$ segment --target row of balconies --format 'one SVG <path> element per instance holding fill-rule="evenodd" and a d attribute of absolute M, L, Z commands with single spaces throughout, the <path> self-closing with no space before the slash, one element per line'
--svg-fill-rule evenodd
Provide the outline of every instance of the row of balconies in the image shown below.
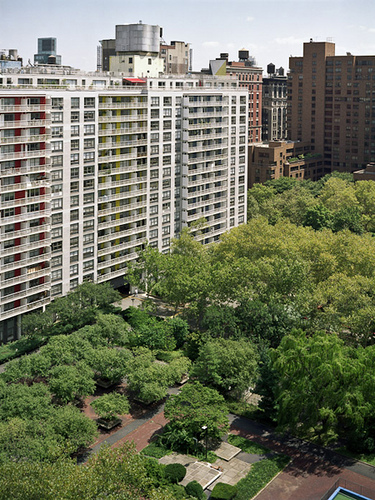
<path fill-rule="evenodd" d="M 1 298 L 2 302 L 6 301 L 7 302 L 24 298 L 28 296 L 33 295 L 38 292 L 43 291 L 49 288 L 49 279 L 48 281 L 40 285 L 32 287 L 26 288 L 25 289 L 15 293 L 7 295 L 2 295 L 1 293 Z M 46 274 L 46 278 L 50 278 L 49 274 Z"/>
<path fill-rule="evenodd" d="M 23 190 L 39 187 L 50 187 L 50 180 L 44 179 L 43 180 L 25 181 L 16 184 L 14 183 L 12 184 L 2 185 L 0 189 L 2 194 L 7 192 Z"/>
<path fill-rule="evenodd" d="M 1 272 L 16 269 L 27 266 L 28 267 L 34 263 L 38 263 L 42 261 L 47 261 L 50 259 L 51 253 L 49 249 L 46 252 L 40 255 L 31 258 L 27 257 L 25 257 L 19 260 L 5 264 L 1 264 Z M 50 247 L 45 247 L 45 249 L 49 248 Z"/>
<path fill-rule="evenodd" d="M 44 232 L 49 232 L 50 230 L 50 225 L 48 224 L 43 224 L 45 225 L 40 225 L 32 227 L 24 228 L 26 229 L 15 230 L 9 233 L 7 233 L 3 232 L 0 237 L 2 241 L 3 240 L 4 240 L 11 235 L 14 238 L 18 238 L 22 237 L 29 236 L 32 234 Z M 0 226 L 3 224 L 5 219 L 0 220 Z"/>
<path fill-rule="evenodd" d="M 114 161 L 129 160 L 136 159 L 137 157 L 137 153 L 135 152 L 128 152 L 130 153 L 118 154 L 120 155 L 114 154 L 110 154 L 103 156 L 99 156 L 98 158 L 98 162 L 101 163 L 109 161 Z"/>
<path fill-rule="evenodd" d="M 42 269 L 24 273 L 19 276 L 17 276 L 4 280 L 6 279 L 1 279 L 1 285 L 2 287 L 6 287 L 19 284 L 34 279 L 44 276 L 48 276 L 50 275 L 50 271 L 49 267 L 46 267 Z M 23 269 L 26 271 L 26 268 Z"/>
<path fill-rule="evenodd" d="M 4 257 L 8 255 L 17 254 L 29 251 L 38 248 L 42 248 L 49 244 L 49 238 L 45 238 L 45 239 L 27 243 L 16 246 L 14 246 L 7 248 L 0 248 L 0 252 L 2 257 Z"/>
<path fill-rule="evenodd" d="M 41 299 L 30 303 L 26 303 L 21 305 L 21 306 L 16 309 L 11 309 L 5 312 L 4 307 L 0 308 L 0 314 L 1 320 L 5 320 L 16 315 L 19 315 L 39 308 L 42 307 L 50 302 L 50 297 L 48 296 L 46 297 Z"/>
<path fill-rule="evenodd" d="M 99 263 L 99 261 L 97 265 L 98 270 L 124 262 L 124 261 L 128 261 L 134 258 L 135 257 L 131 257 L 132 255 L 136 255 L 136 252 L 134 252 L 129 254 L 118 257 L 114 259 L 109 259 Z M 132 242 L 134 247 L 137 248 L 144 243 L 146 243 L 147 239 L 145 238 L 141 238 L 143 239 L 136 240 Z"/>
<path fill-rule="evenodd" d="M 41 135 L 35 134 L 37 135 L 24 135 L 9 137 L 1 137 L 1 145 L 10 144 L 28 143 L 35 142 L 43 142 L 47 141 L 51 139 L 51 134 L 39 134 Z"/>
<path fill-rule="evenodd" d="M 213 128 L 221 126 L 226 126 L 228 123 L 226 119 L 226 118 L 221 119 L 223 120 L 217 121 L 217 119 L 213 120 L 212 119 L 206 122 L 198 123 L 199 124 L 189 123 L 191 120 L 184 119 L 183 122 L 183 129 L 186 130 L 191 130 L 202 129 Z"/>
<path fill-rule="evenodd" d="M 45 157 L 45 165 L 28 165 L 17 168 L 4 168 L 0 165 L 1 169 L 0 171 L 1 177 L 8 176 L 20 175 L 39 172 L 42 173 L 49 172 L 51 167 L 51 162 L 50 157 Z"/>
<path fill-rule="evenodd" d="M 44 217 L 49 217 L 51 213 L 51 211 L 50 207 L 48 207 L 43 210 L 39 209 L 38 212 L 26 212 L 19 214 L 7 217 L 2 218 L 1 223 L 4 224 L 9 224 L 15 222 L 22 222 L 27 221 L 33 219 L 35 219 L 35 217 L 43 218 Z"/>
<path fill-rule="evenodd" d="M 129 127 L 117 129 L 109 128 L 103 129 L 99 129 L 98 134 L 98 136 L 102 137 L 103 136 L 109 137 L 114 135 L 125 134 L 135 134 L 144 133 L 148 131 L 148 127 L 147 126 L 145 127 L 138 127 L 134 128 L 134 127 L 131 128 Z"/>
<path fill-rule="evenodd" d="M 112 240 L 115 238 L 120 238 L 125 236 L 134 235 L 132 234 L 137 235 L 136 231 L 144 231 L 145 226 L 141 226 L 139 227 L 133 227 L 127 230 L 111 232 L 102 236 L 98 237 L 97 240 L 98 244 L 100 243 L 104 243 Z"/>
<path fill-rule="evenodd" d="M 137 121 L 141 122 L 147 120 L 147 115 L 142 115 L 134 114 L 136 115 L 127 114 L 129 115 L 125 115 L 103 116 L 99 116 L 98 121 L 99 119 L 99 123 L 117 122 L 132 121 Z"/>
<path fill-rule="evenodd" d="M 219 149 L 226 149 L 227 145 L 227 141 L 224 141 L 220 143 L 216 143 L 205 145 L 201 144 L 197 146 L 192 147 L 191 142 L 189 145 L 188 153 L 198 152 L 202 151 L 202 152 L 214 150 Z"/>
<path fill-rule="evenodd" d="M 120 205 L 122 206 L 107 208 L 109 209 L 98 210 L 98 216 L 102 216 L 109 215 L 129 210 L 140 208 L 147 206 L 147 200 L 145 200 L 141 202 L 132 202 L 125 205 Z"/>
<path fill-rule="evenodd" d="M 113 279 L 119 276 L 124 276 L 126 273 L 127 267 L 125 266 L 120 269 L 112 271 L 111 272 L 110 267 L 107 272 L 103 272 L 106 269 L 102 269 L 102 273 L 97 275 L 97 282 L 99 283 Z M 126 262 L 128 262 L 132 260 L 134 260 L 138 257 L 138 253 L 137 252 L 133 252 L 133 253 L 127 255 L 126 258 Z"/>
<path fill-rule="evenodd" d="M 118 167 L 117 168 L 115 164 L 112 168 L 109 164 L 103 166 L 109 168 L 104 168 L 102 166 L 98 173 L 99 177 L 106 177 L 111 175 L 115 175 L 123 173 L 128 173 L 137 171 L 141 171 L 145 170 L 145 166 L 140 166 L 133 162 L 133 164 L 129 166 L 127 165 Z M 99 188 L 108 184 L 110 185 L 110 181 L 109 181 L 104 184 L 99 184 Z"/>
<path fill-rule="evenodd" d="M 99 109 L 132 109 L 147 108 L 149 103 L 145 102 L 122 102 L 120 103 L 106 102 L 104 103 L 99 103 L 98 106 Z"/>
<path fill-rule="evenodd" d="M 32 151 L 24 151 L 5 153 L 0 152 L 0 161 L 7 161 L 15 159 L 25 159 L 29 158 L 42 157 L 49 156 L 51 152 L 50 147 L 46 148 L 48 149 L 43 149 Z M 49 146 L 48 144 L 45 146 Z"/>
<path fill-rule="evenodd" d="M 37 196 L 33 196 L 16 199 L 8 201 L 2 201 L 0 198 L 0 208 L 4 208 L 15 207 L 21 205 L 26 206 L 24 205 L 35 203 L 45 202 L 49 202 L 51 197 L 49 196 L 51 195 L 41 195 Z M 35 211 L 34 213 L 34 218 L 35 216 Z"/>
<path fill-rule="evenodd" d="M 105 228 L 115 227 L 122 223 L 125 223 L 138 221 L 143 219 L 147 219 L 147 212 L 143 212 L 138 214 L 118 219 L 114 219 L 109 221 L 102 222 L 98 222 L 98 230 L 107 229 Z"/>
<path fill-rule="evenodd" d="M 134 239 L 133 240 L 117 245 L 109 246 L 105 248 L 101 249 L 97 252 L 98 257 L 105 255 L 106 255 L 136 246 L 138 246 L 142 243 L 146 241 L 146 237 L 140 237 L 142 238 Z"/>
<path fill-rule="evenodd" d="M 136 196 L 140 196 L 141 194 L 145 194 L 147 193 L 147 189 L 142 189 L 144 190 L 136 190 L 124 192 L 105 195 L 99 197 L 98 200 L 99 202 L 104 203 L 118 200 L 123 199 L 127 199 Z"/>
<path fill-rule="evenodd" d="M 147 145 L 148 142 L 147 139 L 139 139 L 135 138 L 134 140 L 130 141 L 123 141 L 117 142 L 109 141 L 103 142 L 98 144 L 98 149 L 100 150 L 111 149 L 115 149 L 123 147 L 134 147 L 143 145 Z M 114 135 L 116 134 L 111 134 Z"/>
<path fill-rule="evenodd" d="M 7 105 L 1 104 L 0 106 L 0 113 L 2 112 L 6 113 L 15 112 L 34 112 L 50 110 L 51 108 L 50 104 L 29 104 L 25 103 L 27 104 L 11 105 Z M 0 102 L 1 103 L 1 99 Z"/>
<path fill-rule="evenodd" d="M 25 120 L 9 121 L 5 121 L 1 123 L 0 124 L 0 128 L 7 129 L 12 128 L 20 128 L 41 127 L 45 127 L 49 125 L 51 125 L 51 120 L 50 118 L 46 118 L 44 119 L 29 119 Z"/>

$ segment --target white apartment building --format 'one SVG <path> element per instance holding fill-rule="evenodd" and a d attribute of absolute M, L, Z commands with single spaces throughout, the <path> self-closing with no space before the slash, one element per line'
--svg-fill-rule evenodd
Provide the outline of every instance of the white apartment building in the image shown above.
<path fill-rule="evenodd" d="M 126 80 L 112 75 L 80 73 L 73 69 L 27 68 L 0 73 L 0 343 L 19 337 L 21 315 L 43 307 L 56 297 L 67 293 L 86 279 L 98 282 L 109 281 L 116 287 L 123 285 L 128 263 L 137 257 L 137 251 L 148 243 L 164 252 L 169 252 L 171 237 L 178 237 L 182 227 L 204 218 L 207 224 L 196 237 L 206 244 L 216 241 L 229 229 L 246 221 L 247 150 L 248 122 L 248 89 L 240 89 L 236 80 L 229 77 L 198 76 L 178 78 L 168 77 L 140 81 L 138 86 L 130 86 Z"/>

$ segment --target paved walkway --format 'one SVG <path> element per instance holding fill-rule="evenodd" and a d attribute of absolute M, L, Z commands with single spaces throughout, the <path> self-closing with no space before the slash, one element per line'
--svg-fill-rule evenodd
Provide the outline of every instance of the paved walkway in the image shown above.
<path fill-rule="evenodd" d="M 320 500 L 327 490 L 340 478 L 362 485 L 375 491 L 375 468 L 366 464 L 341 456 L 334 452 L 295 438 L 290 438 L 277 435 L 273 430 L 261 424 L 253 422 L 247 419 L 231 415 L 231 431 L 269 448 L 278 453 L 283 453 L 291 457 L 292 461 L 283 472 L 276 477 L 267 488 L 256 497 L 257 500 Z"/>

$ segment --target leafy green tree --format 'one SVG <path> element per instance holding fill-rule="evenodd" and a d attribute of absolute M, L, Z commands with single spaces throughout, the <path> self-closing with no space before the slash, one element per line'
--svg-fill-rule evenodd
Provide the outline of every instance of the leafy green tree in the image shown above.
<path fill-rule="evenodd" d="M 316 230 L 329 229 L 332 227 L 332 213 L 330 209 L 319 203 L 307 209 L 305 213 L 304 225 L 309 226 Z"/>
<path fill-rule="evenodd" d="M 170 421 L 168 428 L 169 435 L 179 436 L 181 440 L 180 444 L 183 446 L 186 442 L 191 445 L 192 438 L 203 439 L 207 433 L 208 437 L 215 439 L 219 439 L 228 431 L 229 427 L 228 419 L 227 415 L 228 411 L 223 397 L 215 390 L 197 383 L 185 385 L 177 395 L 171 395 L 165 405 L 165 415 Z M 202 428 L 207 425 L 207 430 Z"/>
<path fill-rule="evenodd" d="M 95 389 L 94 372 L 85 362 L 80 362 L 73 366 L 65 365 L 58 365 L 52 368 L 50 372 L 50 377 L 48 381 L 49 387 L 51 391 L 61 402 L 66 403 L 85 397 L 94 393 Z"/>
<path fill-rule="evenodd" d="M 334 213 L 332 220 L 332 229 L 337 232 L 342 230 L 347 229 L 357 234 L 362 234 L 364 229 L 362 221 L 362 216 L 359 207 L 344 207 Z"/>
<path fill-rule="evenodd" d="M 86 358 L 86 362 L 94 372 L 96 378 L 112 383 L 116 383 L 126 375 L 129 363 L 132 358 L 131 352 L 125 349 L 120 350 L 113 348 L 104 347 L 102 348 L 93 349 L 90 354 Z"/>
<path fill-rule="evenodd" d="M 132 286 L 135 286 L 145 291 L 147 295 L 151 295 L 162 278 L 165 271 L 165 264 L 166 256 L 156 249 L 148 245 L 143 250 L 138 253 L 137 263 L 129 263 L 126 278 Z"/>
<path fill-rule="evenodd" d="M 7 420 L 18 417 L 26 419 L 30 419 L 38 417 L 44 419 L 51 413 L 52 408 L 51 403 L 51 395 L 46 385 L 41 383 L 29 386 L 25 384 L 16 384 L 6 385 L 3 381 L 0 385 L 0 420 Z"/>
<path fill-rule="evenodd" d="M 197 378 L 202 384 L 210 386 L 222 393 L 226 395 L 231 394 L 239 399 L 249 387 L 254 384 L 257 376 L 257 363 L 258 357 L 254 348 L 250 343 L 243 340 L 238 341 L 227 339 L 216 339 L 206 343 L 201 349 L 199 356 L 195 363 L 191 372 L 191 376 Z"/>
<path fill-rule="evenodd" d="M 208 330 L 209 334 L 213 337 L 221 337 L 226 338 L 240 335 L 241 330 L 236 312 L 236 308 L 225 304 L 226 305 L 211 305 L 206 309 L 202 324 L 203 328 Z"/>
<path fill-rule="evenodd" d="M 126 414 L 130 411 L 130 406 L 128 400 L 124 395 L 114 392 L 106 394 L 99 397 L 92 402 L 91 405 L 99 416 L 105 420 L 112 420 L 118 415 Z"/>

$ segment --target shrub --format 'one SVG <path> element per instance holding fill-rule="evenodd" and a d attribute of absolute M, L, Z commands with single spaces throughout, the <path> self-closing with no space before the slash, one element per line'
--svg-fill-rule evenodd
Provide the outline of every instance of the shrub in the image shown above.
<path fill-rule="evenodd" d="M 197 482 L 198 481 L 193 480 L 186 485 L 185 488 L 186 493 L 191 496 L 198 499 L 198 500 L 202 500 L 204 498 L 204 494 L 202 486 Z"/>
<path fill-rule="evenodd" d="M 234 498 L 237 492 L 237 488 L 228 484 L 218 482 L 214 487 L 210 498 L 213 500 L 230 500 Z"/>
<path fill-rule="evenodd" d="M 178 483 L 183 480 L 186 474 L 186 469 L 182 464 L 176 463 L 174 464 L 170 464 L 166 465 L 164 472 L 165 477 L 172 483 Z"/>
<path fill-rule="evenodd" d="M 164 473 L 165 465 L 159 463 L 157 459 L 153 458 L 148 458 L 144 463 L 145 468 L 148 476 L 151 480 L 154 486 L 158 488 L 167 484 L 166 477 L 165 479 Z"/>

